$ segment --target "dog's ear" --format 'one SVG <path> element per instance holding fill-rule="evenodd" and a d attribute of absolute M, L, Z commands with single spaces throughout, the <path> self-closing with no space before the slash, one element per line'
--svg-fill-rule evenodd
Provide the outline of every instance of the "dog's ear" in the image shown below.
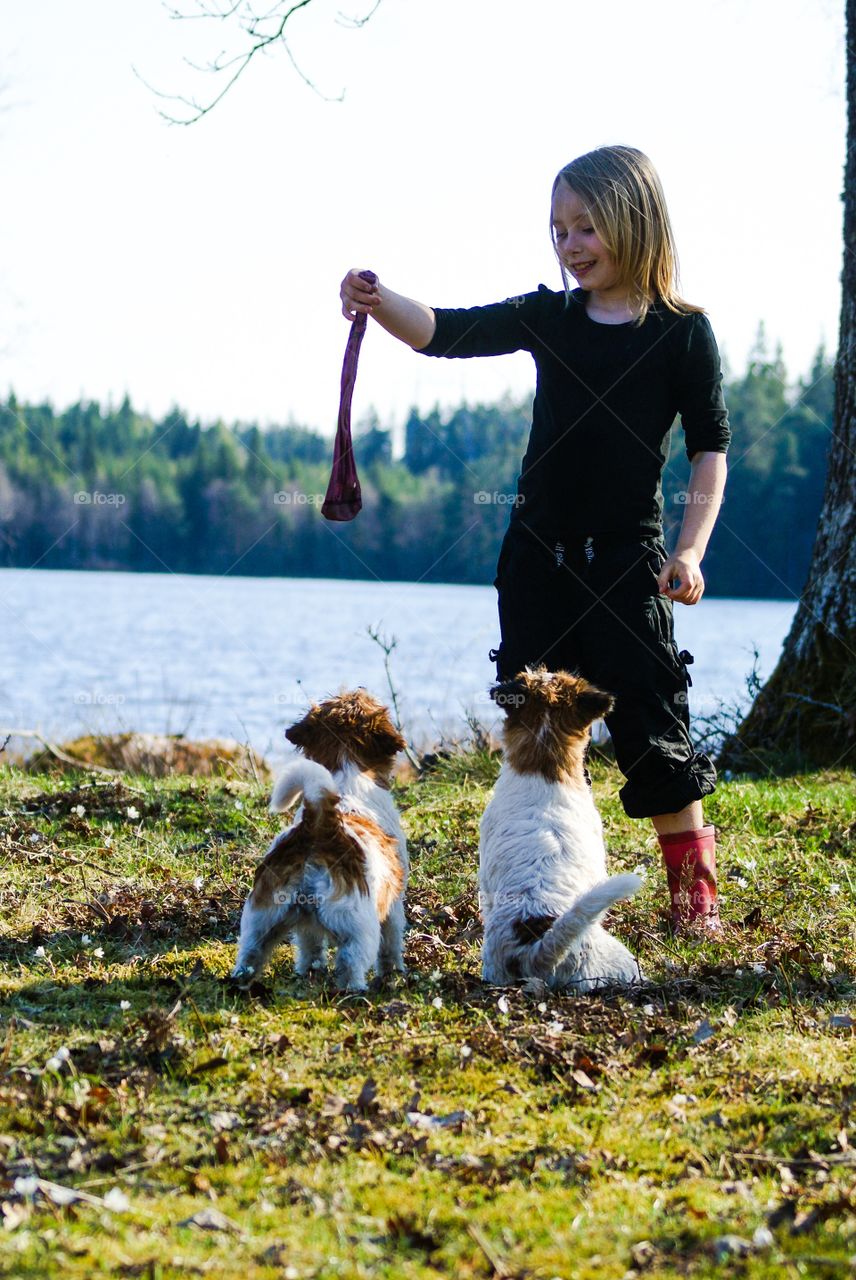
<path fill-rule="evenodd" d="M 501 682 L 491 688 L 489 692 L 490 697 L 506 714 L 522 706 L 525 700 L 526 694 L 525 686 L 518 676 L 509 680 Z"/>
<path fill-rule="evenodd" d="M 305 721 L 301 721 L 285 729 L 284 734 L 285 738 L 295 746 L 300 748 L 304 745 L 306 738 L 306 728 Z"/>
<path fill-rule="evenodd" d="M 579 717 L 586 726 L 609 714 L 615 705 L 614 695 L 593 686 L 588 686 L 577 695 L 574 706 Z"/>
<path fill-rule="evenodd" d="M 319 707 L 313 703 L 304 718 L 285 729 L 284 735 L 287 740 L 306 754 L 324 748 L 330 740 L 330 731 L 319 714 Z"/>

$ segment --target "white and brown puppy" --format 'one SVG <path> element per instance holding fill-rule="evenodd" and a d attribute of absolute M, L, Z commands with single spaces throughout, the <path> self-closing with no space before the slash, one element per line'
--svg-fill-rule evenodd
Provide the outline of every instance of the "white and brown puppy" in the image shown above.
<path fill-rule="evenodd" d="M 504 763 L 480 826 L 479 867 L 480 909 L 484 925 L 483 978 L 501 986 L 532 977 L 540 978 L 551 988 L 583 991 L 606 985 L 640 980 L 640 970 L 629 950 L 598 923 L 606 911 L 618 901 L 633 895 L 643 883 L 637 874 L 607 875 L 602 823 L 584 774 L 584 756 L 592 722 L 611 711 L 614 698 L 575 675 L 561 671 L 552 673 L 539 666 L 493 688 L 490 695 L 504 711 Z"/>
<path fill-rule="evenodd" d="M 262 972 L 276 946 L 291 935 L 296 951 L 296 969 L 299 974 L 326 967 L 327 944 L 336 946 L 336 984 L 347 990 L 365 990 L 367 972 L 373 965 L 379 974 L 403 969 L 404 896 L 409 868 L 406 842 L 388 786 L 395 755 L 406 746 L 384 706 L 359 689 L 314 705 L 305 717 L 286 731 L 286 737 L 304 756 L 289 764 L 276 781 L 269 809 L 282 813 L 301 792 L 304 800 L 291 826 L 274 839 L 260 865 L 242 915 L 237 960 L 231 977 L 248 984 Z"/>

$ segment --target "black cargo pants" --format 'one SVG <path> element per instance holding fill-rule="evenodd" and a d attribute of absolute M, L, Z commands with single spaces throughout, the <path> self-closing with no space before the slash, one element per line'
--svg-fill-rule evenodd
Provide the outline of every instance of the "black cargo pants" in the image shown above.
<path fill-rule="evenodd" d="M 499 681 L 512 678 L 527 665 L 574 671 L 615 696 L 615 707 L 605 720 L 613 742 L 617 764 L 627 780 L 619 794 L 626 814 L 634 818 L 677 812 L 716 789 L 716 770 L 709 757 L 694 750 L 691 739 L 687 689 L 692 682 L 685 667 L 694 659 L 686 651 L 678 652 L 673 635 L 672 600 L 660 595 L 656 577 L 667 556 L 662 538 L 610 534 L 553 541 L 517 521 L 510 524 L 501 547 L 496 579 L 501 637 L 500 649 L 491 651 Z"/>

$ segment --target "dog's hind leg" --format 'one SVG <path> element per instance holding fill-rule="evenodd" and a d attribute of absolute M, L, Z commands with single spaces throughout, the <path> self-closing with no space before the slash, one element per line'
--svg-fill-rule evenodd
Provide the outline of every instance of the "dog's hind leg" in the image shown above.
<path fill-rule="evenodd" d="M 395 971 L 404 973 L 405 967 L 403 957 L 403 936 L 406 924 L 403 898 L 397 898 L 381 926 L 381 936 L 377 967 L 379 976 Z"/>
<path fill-rule="evenodd" d="M 237 958 L 231 977 L 240 982 L 248 983 L 259 976 L 265 968 L 272 953 L 278 944 L 284 941 L 299 922 L 303 913 L 300 907 L 290 903 L 267 908 L 256 908 L 251 899 L 246 902 L 242 915 Z"/>
<path fill-rule="evenodd" d="M 366 977 L 368 970 L 377 960 L 380 943 L 380 926 L 373 912 L 370 918 L 366 915 L 353 920 L 353 930 L 342 936 L 337 953 L 335 971 L 336 983 L 342 989 L 353 991 L 363 991 L 367 989 Z"/>
<path fill-rule="evenodd" d="M 293 942 L 295 949 L 295 970 L 298 975 L 305 976 L 312 971 L 324 971 L 327 963 L 327 933 L 315 918 L 304 921 L 294 933 Z"/>

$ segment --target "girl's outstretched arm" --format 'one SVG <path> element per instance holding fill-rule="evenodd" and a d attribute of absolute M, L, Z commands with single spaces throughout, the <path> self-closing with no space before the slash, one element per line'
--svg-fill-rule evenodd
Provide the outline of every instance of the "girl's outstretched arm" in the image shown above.
<path fill-rule="evenodd" d="M 435 334 L 435 312 L 429 306 L 395 293 L 379 283 L 373 288 L 360 278 L 358 267 L 349 271 L 341 285 L 342 311 L 346 318 L 352 321 L 358 313 L 368 314 L 392 335 L 417 350 L 427 345 Z"/>
<path fill-rule="evenodd" d="M 700 566 L 721 505 L 727 471 L 725 452 L 696 452 L 692 457 L 689 487 L 685 494 L 684 514 L 681 529 L 674 552 L 666 560 L 658 576 L 661 593 L 680 603 L 695 604 L 701 599 L 705 586 Z M 679 579 L 677 587 L 669 584 L 675 579 Z"/>

